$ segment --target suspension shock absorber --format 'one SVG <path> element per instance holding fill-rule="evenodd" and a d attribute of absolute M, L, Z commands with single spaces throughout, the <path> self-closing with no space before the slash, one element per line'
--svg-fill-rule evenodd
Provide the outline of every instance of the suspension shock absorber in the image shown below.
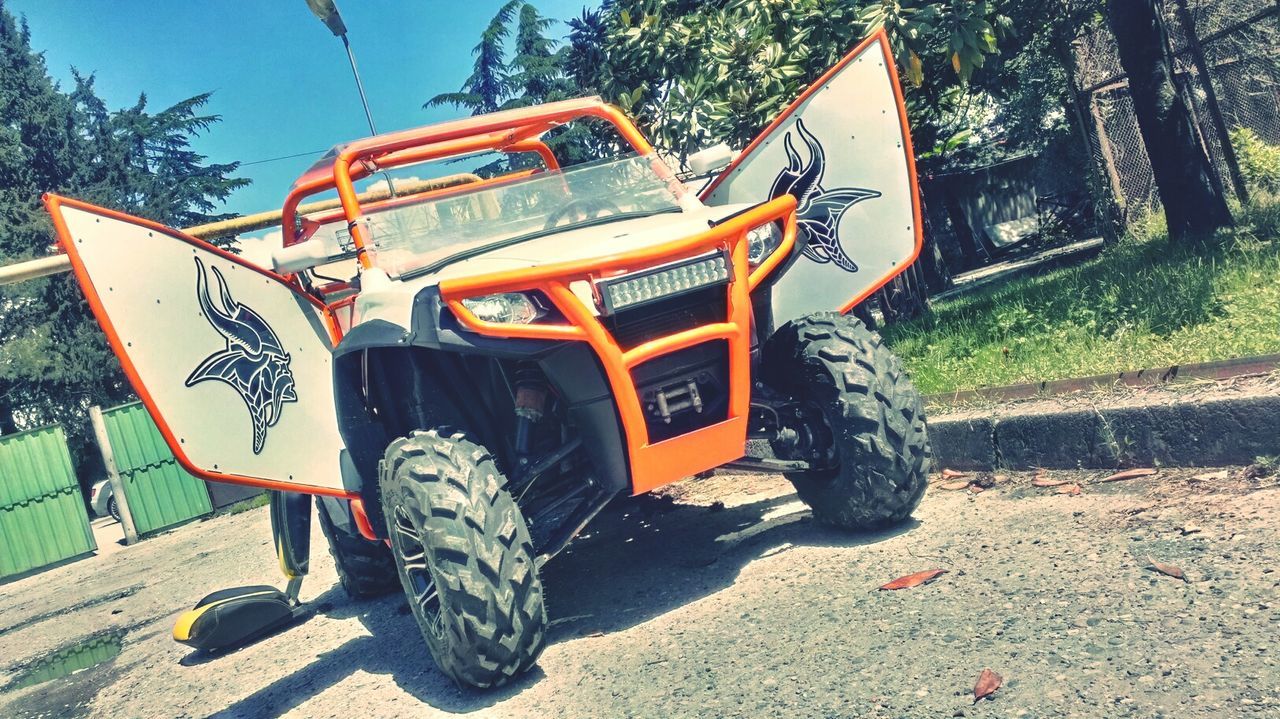
<path fill-rule="evenodd" d="M 542 419 L 549 390 L 545 376 L 534 362 L 523 361 L 518 364 L 514 373 L 514 388 L 515 392 L 514 411 L 516 419 L 515 426 L 515 449 L 519 466 L 522 471 L 530 462 L 531 436 L 535 425 Z"/>

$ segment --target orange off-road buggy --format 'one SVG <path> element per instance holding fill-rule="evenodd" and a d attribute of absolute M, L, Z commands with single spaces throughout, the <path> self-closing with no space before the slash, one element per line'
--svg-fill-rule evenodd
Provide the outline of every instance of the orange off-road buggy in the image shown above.
<path fill-rule="evenodd" d="M 278 553 L 293 582 L 288 595 L 264 587 L 217 591 L 179 621 L 174 637 L 199 647 L 223 647 L 296 617 L 312 494 L 344 587 L 357 597 L 401 586 L 439 668 L 462 684 L 498 685 L 532 666 L 543 647 L 546 616 L 538 570 L 611 500 L 723 466 L 784 472 L 820 521 L 857 530 L 907 518 L 923 495 L 929 453 L 920 398 L 887 347 L 847 311 L 910 264 L 920 248 L 919 212 L 905 114 L 884 37 L 875 37 L 844 58 L 734 160 L 724 148 L 697 154 L 689 164 L 720 173 L 701 193 L 684 186 L 622 112 L 593 98 L 541 105 L 368 138 L 336 147 L 296 182 L 283 207 L 281 236 L 268 268 L 148 221 L 54 195 L 46 200 L 77 277 L 126 372 L 182 465 L 200 477 L 279 489 L 273 508 Z M 431 164 L 483 158 L 475 173 L 440 179 Z M 746 457 L 747 439 L 767 440 L 773 457 Z M 384 175 L 409 169 L 436 179 L 391 182 Z M 317 211 L 303 201 L 336 193 L 336 209 Z"/>

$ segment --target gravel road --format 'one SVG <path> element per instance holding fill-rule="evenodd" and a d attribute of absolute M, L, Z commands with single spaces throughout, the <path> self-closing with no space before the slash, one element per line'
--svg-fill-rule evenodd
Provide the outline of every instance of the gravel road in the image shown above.
<path fill-rule="evenodd" d="M 487 694 L 458 690 L 434 669 L 400 597 L 353 603 L 339 589 L 319 531 L 303 597 L 319 609 L 310 621 L 224 657 L 203 659 L 168 638 L 174 617 L 210 590 L 236 584 L 277 583 L 264 509 L 194 524 L 107 556 L 77 562 L 0 587 L 0 688 L 40 658 L 103 636 L 124 637 L 119 656 L 67 677 L 0 694 L 0 716 L 431 717 L 460 713 L 498 717 L 1236 717 L 1280 717 L 1280 492 L 1275 478 L 1233 469 L 1164 469 L 1155 476 L 1100 484 L 1105 472 L 1052 472 L 1049 477 L 1081 483 L 1078 496 L 1031 486 L 1032 475 L 1013 472 L 982 493 L 933 487 L 912 521 L 892 531 L 851 536 L 817 526 L 780 477 L 719 476 L 613 506 L 543 572 L 552 625 L 549 646 L 531 676 Z M 935 568 L 948 570 L 929 584 L 899 591 L 876 590 L 898 576 Z M 1003 676 L 1003 684 L 990 698 L 974 704 L 973 683 L 985 667 Z M 1182 568 L 1186 581 L 1152 571 L 1151 560 Z"/>

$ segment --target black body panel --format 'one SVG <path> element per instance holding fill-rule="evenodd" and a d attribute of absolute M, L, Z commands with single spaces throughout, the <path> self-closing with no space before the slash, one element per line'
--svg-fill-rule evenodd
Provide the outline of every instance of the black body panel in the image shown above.
<path fill-rule="evenodd" d="M 486 359 L 535 361 L 569 409 L 569 417 L 594 465 L 599 483 L 618 492 L 630 486 L 626 443 L 610 387 L 597 358 L 585 343 L 486 337 L 463 329 L 440 298 L 438 287 L 427 287 L 414 298 L 410 331 L 384 320 L 371 320 L 351 329 L 334 351 L 334 391 L 340 431 L 347 449 L 342 467 L 345 486 L 362 494 L 374 531 L 385 532 L 377 488 L 378 463 L 391 440 L 418 428 L 450 426 L 466 429 L 500 458 L 507 456 L 511 412 L 498 411 L 468 394 L 469 372 Z M 369 379 L 376 376 L 389 391 L 381 391 Z"/>

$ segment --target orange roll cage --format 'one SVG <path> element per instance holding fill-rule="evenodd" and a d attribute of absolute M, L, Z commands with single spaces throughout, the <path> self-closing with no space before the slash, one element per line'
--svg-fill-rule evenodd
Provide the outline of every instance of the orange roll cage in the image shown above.
<path fill-rule="evenodd" d="M 713 466 L 737 459 L 744 453 L 751 394 L 750 346 L 752 327 L 751 292 L 791 254 L 797 240 L 796 199 L 786 195 L 733 217 L 697 235 L 638 250 L 601 257 L 444 281 L 440 286 L 441 297 L 463 326 L 485 336 L 586 342 L 599 359 L 611 388 L 625 437 L 633 493 L 639 494 Z M 514 110 L 369 138 L 336 147 L 294 184 L 282 210 L 284 245 L 305 241 L 309 233 L 296 232 L 297 207 L 309 195 L 336 189 L 342 208 L 315 219 L 323 224 L 345 218 L 362 269 L 373 266 L 359 220 L 367 213 L 430 197 L 454 195 L 527 176 L 528 171 L 403 198 L 390 198 L 362 208 L 353 183 L 380 171 L 446 157 L 490 150 L 537 153 L 549 169 L 560 168 L 553 153 L 538 137 L 555 126 L 588 116 L 608 121 L 641 157 L 653 154 L 653 148 L 622 111 L 593 97 Z M 586 281 L 594 288 L 596 281 L 719 250 L 728 256 L 733 274 L 727 286 L 727 315 L 721 320 L 622 349 L 592 310 L 569 288 L 573 282 Z M 724 421 L 652 444 L 632 372 L 639 365 L 669 353 L 716 340 L 729 344 L 729 407 Z M 539 292 L 555 307 L 563 321 L 522 325 L 481 321 L 461 301 L 500 292 Z M 749 266 L 747 233 L 767 223 L 779 223 L 784 230 L 781 245 L 757 267 Z M 336 316 L 350 309 L 356 297 L 349 296 L 325 306 L 336 338 L 342 333 Z M 678 193 L 684 191 L 666 166 L 655 160 L 655 169 Z"/>
<path fill-rule="evenodd" d="M 649 155 L 654 149 L 621 110 L 595 97 L 569 100 L 474 117 L 362 139 L 333 148 L 295 183 L 284 203 L 281 219 L 284 245 L 289 246 L 305 240 L 296 231 L 298 207 L 306 197 L 336 189 L 362 267 L 371 267 L 365 247 L 367 240 L 357 222 L 364 214 L 353 183 L 381 171 L 446 157 L 494 150 L 511 153 L 533 152 L 539 155 L 548 169 L 559 169 L 559 164 L 550 147 L 536 138 L 551 129 L 575 119 L 594 117 L 610 122 L 639 155 Z"/>

